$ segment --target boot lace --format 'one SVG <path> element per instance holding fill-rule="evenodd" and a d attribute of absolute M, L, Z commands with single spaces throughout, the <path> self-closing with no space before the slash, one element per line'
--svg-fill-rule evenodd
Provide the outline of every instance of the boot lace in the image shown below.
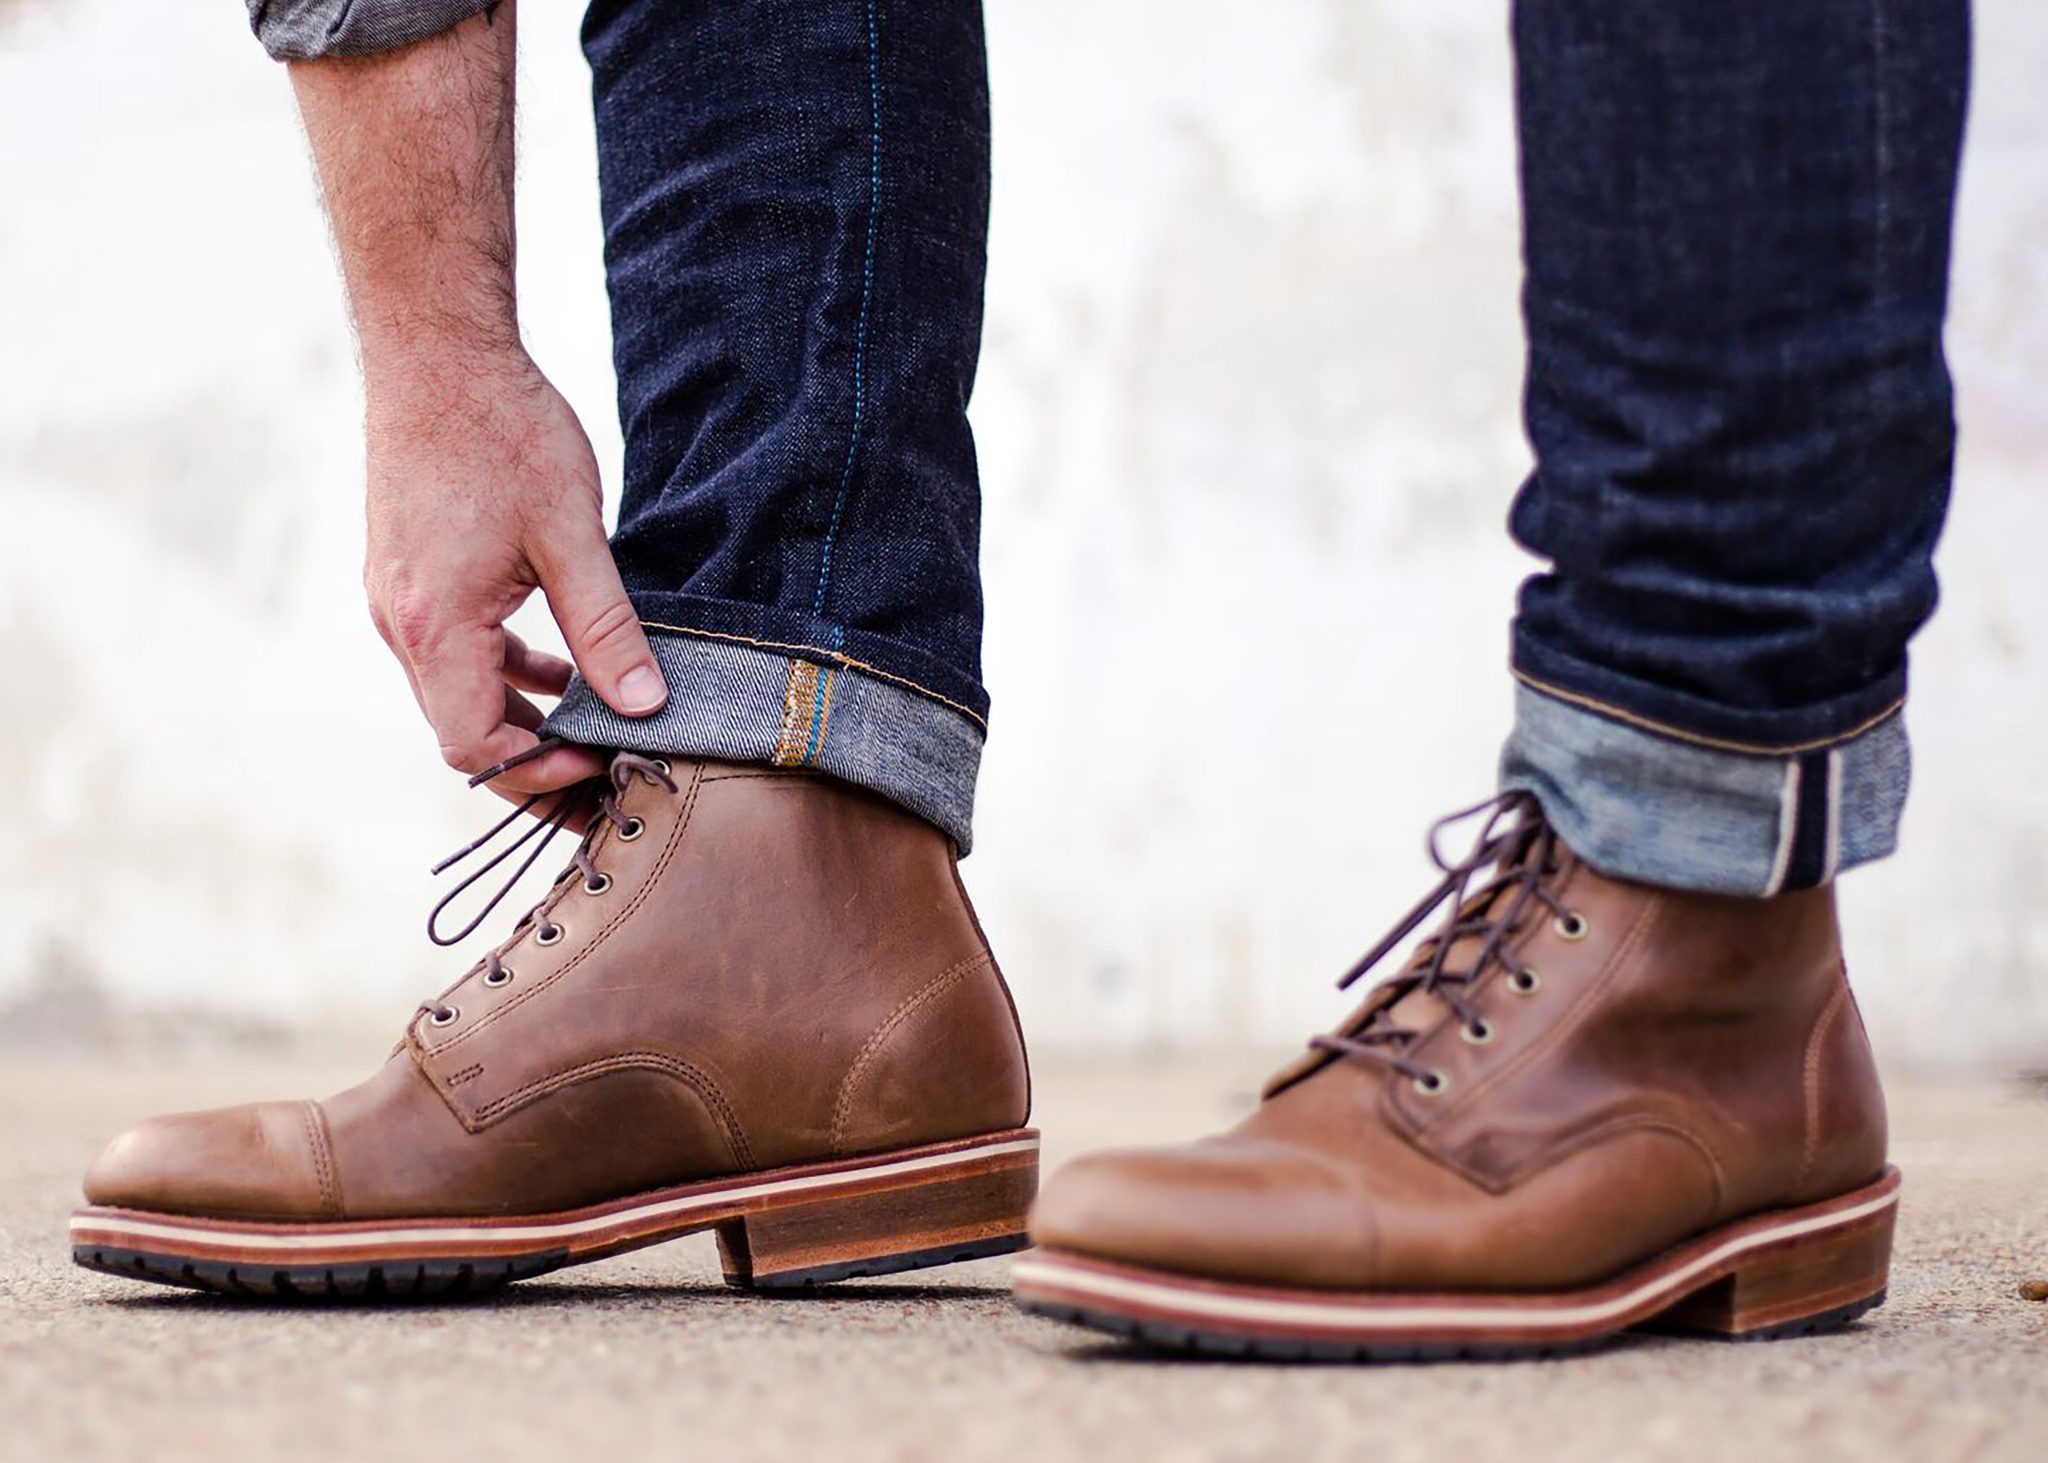
<path fill-rule="evenodd" d="M 1533 794 L 1512 790 L 1445 816 L 1431 826 L 1427 843 L 1429 856 L 1444 878 L 1337 982 L 1339 990 L 1351 987 L 1422 925 L 1441 903 L 1450 907 L 1407 970 L 1377 985 L 1370 1015 L 1354 1031 L 1317 1035 L 1309 1044 L 1314 1049 L 1377 1063 L 1412 1079 L 1425 1093 L 1442 1090 L 1444 1077 L 1410 1058 L 1405 1051 L 1424 1032 L 1397 1024 L 1389 1013 L 1398 1002 L 1417 990 L 1434 996 L 1458 1018 L 1470 1040 L 1491 1040 L 1491 1032 L 1471 1001 L 1472 987 L 1491 966 L 1499 966 L 1517 991 L 1534 991 L 1538 978 L 1534 970 L 1503 948 L 1533 912 L 1548 911 L 1565 938 L 1581 938 L 1587 927 L 1584 917 L 1569 910 L 1549 886 L 1561 869 L 1561 845 Z M 1478 831 L 1467 853 L 1453 861 L 1444 855 L 1439 840 L 1449 828 L 1476 819 Z M 1471 958 L 1451 967 L 1452 950 L 1463 942 Z"/>
<path fill-rule="evenodd" d="M 603 773 L 559 791 L 531 795 L 481 835 L 435 864 L 432 872 L 438 876 L 477 853 L 548 798 L 555 804 L 518 836 L 469 873 L 437 902 L 426 921 L 429 939 L 438 946 L 455 945 L 478 929 L 539 859 L 558 833 L 579 817 L 588 819 L 585 830 L 571 861 L 553 881 L 557 887 L 574 872 L 582 875 L 586 892 L 598 895 L 610 887 L 610 876 L 597 868 L 591 850 L 596 833 L 608 823 L 624 841 L 639 837 L 643 821 L 622 811 L 618 799 L 636 779 L 677 793 L 679 786 L 666 760 L 618 750 Z M 481 975 L 486 986 L 502 986 L 512 978 L 510 968 L 503 963 L 503 950 L 530 931 L 538 943 L 548 946 L 560 940 L 564 930 L 545 915 L 550 901 L 546 897 L 521 916 L 506 943 L 485 956 Z M 469 921 L 453 934 L 440 932 L 439 923 L 451 902 L 530 843 L 531 849 Z M 470 777 L 468 786 L 479 787 L 565 743 L 552 736 L 526 752 Z M 418 1007 L 438 1026 L 451 1022 L 458 1013 L 446 1001 L 444 994 Z"/>

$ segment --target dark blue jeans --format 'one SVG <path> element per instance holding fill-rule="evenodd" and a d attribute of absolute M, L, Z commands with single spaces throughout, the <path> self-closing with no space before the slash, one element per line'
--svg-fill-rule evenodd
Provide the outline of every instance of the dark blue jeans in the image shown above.
<path fill-rule="evenodd" d="M 1527 255 L 1528 427 L 1538 466 L 1514 502 L 1514 533 L 1552 566 L 1526 584 L 1512 649 L 1523 690 L 1504 780 L 1536 790 L 1570 841 L 1610 871 L 1688 887 L 1759 893 L 1814 882 L 1891 848 L 1907 774 L 1901 722 L 1907 642 L 1935 602 L 1930 556 L 1946 505 L 1953 431 L 1940 335 L 1969 46 L 1965 0 L 1521 0 L 1515 10 Z M 625 722 L 576 687 L 552 726 L 592 742 L 815 765 L 899 799 L 966 842 L 988 701 L 979 677 L 978 492 L 966 409 L 978 344 L 987 190 L 986 84 L 978 8 L 971 0 L 779 0 L 742 4 L 599 0 L 588 13 L 626 464 L 618 556 L 672 685 L 670 709 L 650 722 Z"/>
<path fill-rule="evenodd" d="M 815 766 L 897 798 L 968 845 L 974 784 L 989 703 L 980 676 L 979 498 L 974 446 L 966 415 L 979 347 L 989 190 L 986 69 L 979 5 L 973 0 L 596 0 L 586 15 L 583 42 L 593 70 L 605 237 L 626 463 L 615 553 L 671 686 L 669 709 L 650 722 L 618 719 L 578 684 L 550 728 L 591 742 Z"/>
<path fill-rule="evenodd" d="M 1526 423 L 1538 465 L 1513 504 L 1512 531 L 1554 567 L 1525 583 L 1512 645 L 1522 709 L 1504 761 L 1507 782 L 1535 789 L 1568 838 L 1596 864 L 1660 882 L 1741 894 L 1812 885 L 1893 848 L 1909 769 L 1902 721 L 1908 642 L 1936 604 L 1932 555 L 1948 501 L 1954 434 L 1942 332 L 1969 56 L 1968 0 L 1519 0 L 1515 18 L 1525 231 Z"/>

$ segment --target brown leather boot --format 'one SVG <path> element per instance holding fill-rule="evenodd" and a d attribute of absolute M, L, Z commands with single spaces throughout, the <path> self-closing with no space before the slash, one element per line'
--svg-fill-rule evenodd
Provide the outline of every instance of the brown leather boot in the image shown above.
<path fill-rule="evenodd" d="M 1565 1350 L 1645 1322 L 1743 1337 L 1801 1333 L 1850 1321 L 1883 1300 L 1899 1176 L 1885 1164 L 1885 1116 L 1870 1050 L 1844 974 L 1831 888 L 1754 900 L 1677 893 L 1605 878 L 1572 856 L 1525 794 L 1494 800 L 1472 855 L 1446 868 L 1447 878 L 1344 982 L 1354 979 L 1449 899 L 1448 916 L 1401 974 L 1377 987 L 1346 1024 L 1269 1085 L 1259 1108 L 1231 1132 L 1183 1147 L 1105 1154 L 1070 1165 L 1047 1186 L 1031 1221 L 1038 1252 L 1018 1262 L 1015 1291 L 1025 1309 L 1145 1340 L 1257 1355 L 1385 1358 Z"/>
<path fill-rule="evenodd" d="M 1009 995 L 958 879 L 950 841 L 911 814 L 839 782 L 768 767 L 618 754 L 585 799 L 592 819 L 575 861 L 505 943 L 416 1015 L 386 1066 L 366 1082 L 325 1101 L 265 1103 L 153 1120 L 117 1139 L 92 1167 L 71 1230 L 78 1263 L 134 1278 L 222 1291 L 353 1295 L 470 1290 L 715 1227 L 731 1284 L 781 1287 L 944 1263 L 1018 1249 L 1038 1170 L 1024 1049 Z"/>

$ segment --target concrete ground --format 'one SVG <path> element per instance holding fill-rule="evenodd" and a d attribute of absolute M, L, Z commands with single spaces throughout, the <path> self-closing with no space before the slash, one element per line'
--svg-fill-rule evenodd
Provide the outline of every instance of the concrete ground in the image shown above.
<path fill-rule="evenodd" d="M 1631 1338 L 1594 1357 L 1554 1362 L 1383 1367 L 1302 1367 L 1160 1359 L 1014 1312 L 1006 1298 L 1007 1261 L 960 1266 L 900 1283 L 855 1282 L 814 1300 L 755 1300 L 724 1289 L 708 1235 L 517 1286 L 481 1303 L 368 1311 L 260 1307 L 129 1284 L 73 1268 L 62 1234 L 78 1175 L 106 1135 L 157 1109 L 332 1090 L 379 1055 L 367 1047 L 344 1065 L 324 1056 L 158 1060 L 5 1055 L 0 1089 L 0 1458 L 51 1463 L 103 1458 L 151 1462 L 433 1457 L 437 1463 L 639 1459 L 1088 1459 L 1607 1460 L 2038 1460 L 2048 1456 L 2048 1305 L 2017 1298 L 2018 1282 L 2048 1272 L 2048 1098 L 2023 1085 L 1894 1084 L 1895 1155 L 1908 1180 L 1890 1303 L 1845 1335 L 1762 1346 Z M 1220 1123 L 1248 1102 L 1265 1059 L 1235 1056 L 1044 1064 L 1038 1114 L 1053 1161 L 1085 1146 L 1183 1136 Z"/>

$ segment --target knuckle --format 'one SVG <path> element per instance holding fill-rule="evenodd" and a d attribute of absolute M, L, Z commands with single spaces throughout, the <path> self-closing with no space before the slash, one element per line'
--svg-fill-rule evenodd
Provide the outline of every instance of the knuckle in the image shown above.
<path fill-rule="evenodd" d="M 579 642 L 587 651 L 603 653 L 633 644 L 639 638 L 639 623 L 635 609 L 629 601 L 619 600 L 610 605 L 584 624 Z"/>
<path fill-rule="evenodd" d="M 484 765 L 473 750 L 454 743 L 444 741 L 439 744 L 440 754 L 447 765 L 457 771 L 468 772 L 478 771 Z"/>
<path fill-rule="evenodd" d="M 380 627 L 391 641 L 410 657 L 423 658 L 430 656 L 442 639 L 443 631 L 437 596 L 409 589 L 396 592 L 382 611 L 384 620 Z"/>

